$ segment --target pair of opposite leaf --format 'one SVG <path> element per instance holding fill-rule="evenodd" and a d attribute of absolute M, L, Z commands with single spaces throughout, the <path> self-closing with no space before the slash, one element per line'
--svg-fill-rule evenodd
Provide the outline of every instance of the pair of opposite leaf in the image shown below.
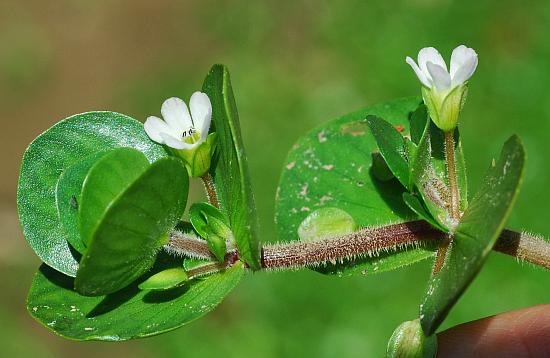
<path fill-rule="evenodd" d="M 445 181 L 445 164 L 443 159 L 439 159 L 434 154 L 436 148 L 442 149 L 443 141 L 438 136 L 438 130 L 433 127 L 427 114 L 425 106 L 421 105 L 417 110 L 410 115 L 410 121 L 411 133 L 410 138 L 402 136 L 394 126 L 379 117 L 369 115 L 366 120 L 370 130 L 378 145 L 379 153 L 373 153 L 373 172 L 378 179 L 385 181 L 395 177 L 407 191 L 403 195 L 403 200 L 411 210 L 435 227 L 448 232 L 457 224 L 450 217 L 447 199 L 449 195 L 449 189 Z M 461 208 L 464 209 L 466 204 L 467 190 L 466 180 L 461 148 L 459 143 L 456 154 L 460 177 L 458 181 L 462 203 Z M 441 157 L 444 153 L 438 153 Z"/>
<path fill-rule="evenodd" d="M 98 296 L 115 292 L 129 285 L 152 267 L 155 260 L 155 254 L 167 241 L 167 234 L 183 214 L 187 198 L 188 177 L 185 169 L 177 159 L 168 157 L 150 163 L 143 153 L 135 149 L 123 147 L 94 155 L 70 168 L 61 176 L 57 187 L 58 203 L 71 203 L 69 210 L 59 207 L 60 218 L 69 242 L 82 254 L 76 275 L 74 286 L 79 293 L 89 296 Z M 75 193 L 70 199 L 66 197 L 68 193 Z M 78 231 L 73 230 L 76 225 Z"/>
<path fill-rule="evenodd" d="M 80 229 L 77 235 L 68 235 L 70 243 L 84 255 L 80 263 L 74 287 L 80 292 L 87 295 L 97 295 L 112 292 L 132 282 L 152 265 L 151 257 L 146 258 L 136 255 L 136 261 L 129 260 L 130 264 L 124 265 L 124 269 L 113 270 L 105 275 L 93 275 L 96 270 L 108 271 L 101 264 L 109 266 L 112 260 L 96 258 L 104 256 L 105 252 L 113 252 L 116 257 L 120 250 L 111 249 L 108 242 L 99 238 L 88 248 L 92 242 L 90 237 L 103 226 L 109 227 L 101 224 L 110 220 L 112 215 L 103 220 L 103 208 L 108 208 L 113 198 L 99 193 L 87 194 L 92 190 L 83 190 L 81 197 L 71 196 L 70 203 L 80 204 L 79 212 L 85 212 L 79 222 Z M 215 133 L 207 136 L 210 125 L 212 109 L 208 95 L 196 91 L 190 100 L 191 116 L 185 103 L 181 99 L 171 98 L 165 101 L 161 110 L 165 122 L 155 117 L 149 117 L 144 126 L 145 131 L 152 140 L 169 146 L 174 154 L 181 158 L 191 176 L 203 175 L 210 168 L 210 159 L 215 148 Z M 87 176 L 84 189 L 98 187 L 92 181 L 111 181 L 123 175 L 111 175 L 117 170 L 126 173 L 123 180 L 114 181 L 115 187 L 110 188 L 112 193 L 123 193 L 144 172 L 148 165 L 134 150 L 126 149 L 114 150 L 114 155 L 108 152 L 103 160 L 98 160 L 99 164 L 94 161 L 83 161 L 93 167 L 91 172 L 100 174 Z M 220 240 L 219 236 L 206 232 L 206 228 L 213 226 L 217 228 L 222 226 L 213 221 L 210 225 L 202 225 L 203 229 L 201 235 L 206 238 L 214 255 L 222 260 L 226 250 L 225 240 Z M 185 271 L 169 270 L 150 278 L 145 286 L 156 287 L 159 275 L 165 278 L 160 281 L 185 281 Z M 179 185 L 177 181 L 172 183 L 182 194 L 187 192 L 187 184 Z M 155 239 L 153 249 L 157 249 L 162 243 Z M 69 217 L 64 222 L 76 221 Z M 81 240 L 71 239 L 73 237 L 83 237 Z M 101 223 L 98 230 L 96 230 L 96 223 Z M 57 202 L 67 203 L 66 199 Z M 150 188 L 149 192 L 154 192 L 154 188 Z M 106 237 L 113 235 L 96 235 Z M 75 212 L 68 209 L 69 213 Z M 175 224 L 170 220 L 170 225 Z M 66 230 L 69 234 L 72 230 Z"/>

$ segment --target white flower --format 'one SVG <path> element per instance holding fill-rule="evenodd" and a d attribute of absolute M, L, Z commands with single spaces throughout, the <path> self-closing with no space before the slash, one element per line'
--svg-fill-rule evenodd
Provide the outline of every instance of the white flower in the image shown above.
<path fill-rule="evenodd" d="M 418 58 L 418 66 L 411 57 L 406 57 L 406 62 L 410 65 L 421 82 L 426 87 L 442 92 L 450 91 L 454 88 L 463 84 L 473 75 L 478 63 L 478 58 L 477 54 L 474 50 L 463 45 L 461 45 L 453 50 L 450 63 L 450 71 L 447 70 L 447 66 L 441 55 L 435 48 L 431 47 L 424 48 L 419 51 Z"/>
<path fill-rule="evenodd" d="M 190 113 L 184 101 L 179 98 L 173 97 L 168 99 L 162 104 L 161 113 L 164 120 L 154 116 L 149 116 L 144 124 L 144 128 L 148 136 L 155 142 L 166 145 L 177 150 L 190 150 L 194 149 L 204 142 L 208 134 L 210 126 L 212 111 L 211 103 L 207 95 L 201 92 L 194 92 L 189 100 Z"/>
<path fill-rule="evenodd" d="M 463 45 L 461 45 L 453 50 L 450 63 L 450 71 L 447 70 L 447 66 L 441 55 L 435 48 L 431 47 L 424 48 L 419 51 L 418 58 L 418 64 L 410 57 L 406 57 L 406 62 L 411 66 L 422 85 L 422 96 L 431 118 L 436 125 L 441 129 L 446 132 L 452 131 L 457 125 L 459 115 L 466 99 L 468 83 L 467 82 L 473 74 L 478 64 L 478 58 L 477 54 L 474 50 Z"/>

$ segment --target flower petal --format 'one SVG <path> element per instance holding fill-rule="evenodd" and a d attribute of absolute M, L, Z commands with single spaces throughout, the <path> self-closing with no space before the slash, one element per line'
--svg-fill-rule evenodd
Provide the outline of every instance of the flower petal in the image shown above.
<path fill-rule="evenodd" d="M 447 66 L 440 53 L 435 48 L 431 47 L 427 47 L 420 50 L 418 56 L 418 64 L 420 68 L 426 75 L 430 80 L 432 79 L 427 67 L 427 63 L 430 62 L 441 67 L 447 72 Z"/>
<path fill-rule="evenodd" d="M 406 61 L 412 68 L 418 78 L 423 85 L 427 87 L 431 87 L 432 86 L 431 82 L 414 61 L 411 57 L 406 57 Z"/>
<path fill-rule="evenodd" d="M 427 68 L 432 78 L 433 83 L 437 90 L 446 90 L 450 88 L 451 84 L 451 78 L 449 74 L 445 69 L 438 65 L 428 61 L 427 64 Z"/>
<path fill-rule="evenodd" d="M 212 108 L 211 103 L 208 96 L 204 93 L 200 92 L 194 92 L 190 99 L 189 105 L 192 117 L 193 122 L 196 129 L 200 131 L 202 137 L 208 134 L 209 129 L 211 120 L 212 112 Z"/>
<path fill-rule="evenodd" d="M 460 66 L 452 77 L 452 85 L 457 86 L 461 85 L 468 80 L 474 73 L 478 63 L 478 56 L 470 57 Z"/>
<path fill-rule="evenodd" d="M 168 99 L 162 104 L 161 111 L 163 118 L 173 131 L 171 132 L 179 133 L 180 137 L 183 132 L 193 125 L 187 106 L 184 101 L 175 97 L 173 97 Z"/>
<path fill-rule="evenodd" d="M 164 140 L 162 138 L 160 134 L 163 133 L 170 133 L 171 131 L 167 124 L 159 118 L 154 116 L 149 116 L 144 124 L 144 129 L 148 136 L 154 141 L 160 144 L 164 144 Z"/>
<path fill-rule="evenodd" d="M 466 62 L 471 63 L 471 59 L 475 57 L 476 67 L 477 65 L 477 54 L 474 49 L 469 48 L 464 45 L 460 45 L 454 49 L 451 56 L 450 69 L 451 78 L 454 79 L 457 72 Z"/>
<path fill-rule="evenodd" d="M 166 145 L 172 148 L 180 150 L 185 149 L 192 149 L 196 147 L 198 143 L 191 144 L 184 142 L 183 141 L 176 138 L 175 138 L 169 134 L 164 133 L 160 133 L 160 135 L 164 141 Z"/>

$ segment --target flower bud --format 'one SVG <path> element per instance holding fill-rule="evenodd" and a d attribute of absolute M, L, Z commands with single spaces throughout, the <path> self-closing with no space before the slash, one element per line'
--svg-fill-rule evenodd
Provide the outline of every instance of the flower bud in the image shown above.
<path fill-rule="evenodd" d="M 435 335 L 429 337 L 425 337 L 420 324 L 420 319 L 415 319 L 417 320 L 403 322 L 393 333 L 388 343 L 386 355 L 387 358 L 430 358 L 435 357 L 437 350 L 437 339 Z"/>

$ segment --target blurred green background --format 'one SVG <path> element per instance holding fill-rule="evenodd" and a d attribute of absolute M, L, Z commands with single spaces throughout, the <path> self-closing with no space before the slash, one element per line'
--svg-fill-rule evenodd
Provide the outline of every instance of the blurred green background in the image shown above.
<path fill-rule="evenodd" d="M 4 169 L 0 181 L 0 345 L 4 356 L 91 357 L 100 354 L 137 357 L 158 356 L 253 356 L 382 357 L 388 337 L 401 321 L 415 317 L 431 266 L 427 262 L 396 273 L 342 279 L 325 277 L 312 271 L 249 275 L 217 310 L 195 323 L 162 336 L 125 343 L 78 343 L 61 339 L 32 320 L 24 309 L 25 295 L 39 262 L 22 238 L 16 218 L 15 195 L 19 163 L 27 143 L 58 120 L 75 113 L 105 109 L 123 112 L 141 120 L 160 111 L 160 103 L 169 96 L 187 98 L 198 88 L 212 63 L 223 62 L 231 69 L 262 227 L 262 241 L 276 241 L 273 219 L 275 189 L 286 152 L 300 135 L 325 121 L 376 102 L 419 93 L 419 83 L 404 60 L 407 55 L 415 56 L 421 47 L 434 45 L 448 58 L 452 49 L 461 42 L 477 50 L 481 62 L 470 86 L 470 96 L 462 118 L 462 136 L 473 188 L 477 187 L 485 169 L 508 136 L 516 132 L 524 139 L 529 158 L 524 186 L 509 226 L 550 236 L 548 213 L 550 106 L 550 2 L 501 0 L 334 1 L 160 1 L 130 0 L 80 1 L 0 0 L 0 159 Z M 503 311 L 550 301 L 550 274 L 495 253 L 447 319 L 443 328 Z M 193 198 L 199 198 L 199 185 L 194 186 Z"/>

